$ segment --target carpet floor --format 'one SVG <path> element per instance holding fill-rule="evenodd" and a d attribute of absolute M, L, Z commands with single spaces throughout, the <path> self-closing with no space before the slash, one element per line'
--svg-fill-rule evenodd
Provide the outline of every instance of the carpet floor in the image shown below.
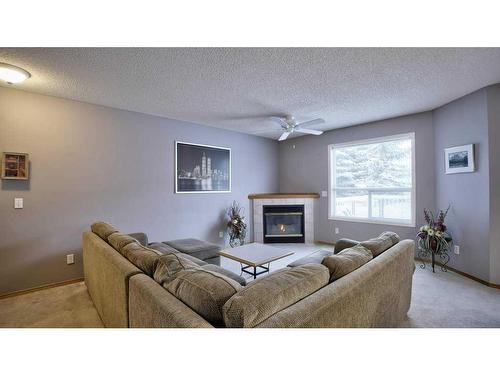
<path fill-rule="evenodd" d="M 500 327 L 500 290 L 488 287 L 452 272 L 440 272 L 432 273 L 429 268 L 421 269 L 417 266 L 413 280 L 412 303 L 406 320 L 401 323 L 401 327 L 410 328 L 463 328 Z M 79 327 L 86 328 L 90 327 L 99 328 L 103 326 L 84 283 L 80 282 L 8 298 L 0 299 L 0 327 L 49 327 L 60 328 Z M 295 255 L 271 264 L 273 270 L 284 267 L 290 262 L 322 247 L 327 249 L 328 246 L 314 246 L 294 245 Z M 221 266 L 239 273 L 239 263 L 223 258 Z"/>
<path fill-rule="evenodd" d="M 33 328 L 37 327 L 50 328 L 99 328 L 104 327 L 92 301 L 88 293 L 86 286 L 84 282 L 76 283 L 52 288 L 3 299 L 0 300 L 0 327 L 25 328 Z"/>

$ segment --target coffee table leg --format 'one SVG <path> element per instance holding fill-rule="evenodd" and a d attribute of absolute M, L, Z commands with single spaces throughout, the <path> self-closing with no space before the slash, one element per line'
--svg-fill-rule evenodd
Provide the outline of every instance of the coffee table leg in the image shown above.
<path fill-rule="evenodd" d="M 246 266 L 241 268 L 241 271 L 246 273 L 252 275 L 255 280 L 257 276 L 261 274 L 269 272 L 269 264 L 268 267 L 267 267 L 260 265 L 262 266 L 255 266 L 257 267 L 251 266 Z M 257 272 L 257 268 L 259 268 L 259 267 L 263 269 L 263 271 Z M 248 271 L 249 268 L 253 268 L 253 271 Z"/>

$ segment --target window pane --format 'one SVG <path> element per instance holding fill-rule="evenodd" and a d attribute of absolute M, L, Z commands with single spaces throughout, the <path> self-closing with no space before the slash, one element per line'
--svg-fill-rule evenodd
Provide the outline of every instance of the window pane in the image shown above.
<path fill-rule="evenodd" d="M 376 143 L 343 147 L 333 149 L 334 171 L 335 181 L 333 181 L 335 187 L 370 188 L 400 188 L 410 188 L 412 183 L 411 162 L 411 139 L 405 139 L 385 141 Z"/>
<path fill-rule="evenodd" d="M 334 216 L 341 217 L 368 218 L 368 191 L 340 190 L 342 191 L 335 191 L 334 194 L 333 204 Z"/>
<path fill-rule="evenodd" d="M 371 198 L 372 216 L 374 218 L 411 222 L 411 192 L 378 192 L 372 194 Z"/>

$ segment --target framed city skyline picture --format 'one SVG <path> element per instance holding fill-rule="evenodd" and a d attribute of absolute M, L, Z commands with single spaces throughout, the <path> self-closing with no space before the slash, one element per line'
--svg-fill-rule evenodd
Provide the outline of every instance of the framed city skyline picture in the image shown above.
<path fill-rule="evenodd" d="M 176 170 L 175 185 L 175 193 L 222 193 L 231 192 L 231 148 L 175 141 L 175 166 Z"/>
<path fill-rule="evenodd" d="M 469 144 L 467 145 L 445 148 L 445 173 L 448 174 L 473 172 L 475 172 L 474 151 L 474 144 Z"/>

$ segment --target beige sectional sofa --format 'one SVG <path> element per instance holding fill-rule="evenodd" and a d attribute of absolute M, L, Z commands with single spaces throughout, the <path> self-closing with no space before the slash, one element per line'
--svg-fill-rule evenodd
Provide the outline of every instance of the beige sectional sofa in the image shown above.
<path fill-rule="evenodd" d="M 393 234 L 382 234 L 379 238 L 347 248 L 334 255 L 325 254 L 324 258 L 280 270 L 246 284 L 239 276 L 164 244 L 155 248 L 149 248 L 146 236 L 142 234 L 126 235 L 119 233 L 109 224 L 97 223 L 83 237 L 85 283 L 100 315 L 106 327 L 185 327 L 192 328 L 229 327 L 240 328 L 263 327 L 285 328 L 292 327 L 395 327 L 404 319 L 410 306 L 412 281 L 414 269 L 414 242 L 410 240 L 401 241 Z"/>

